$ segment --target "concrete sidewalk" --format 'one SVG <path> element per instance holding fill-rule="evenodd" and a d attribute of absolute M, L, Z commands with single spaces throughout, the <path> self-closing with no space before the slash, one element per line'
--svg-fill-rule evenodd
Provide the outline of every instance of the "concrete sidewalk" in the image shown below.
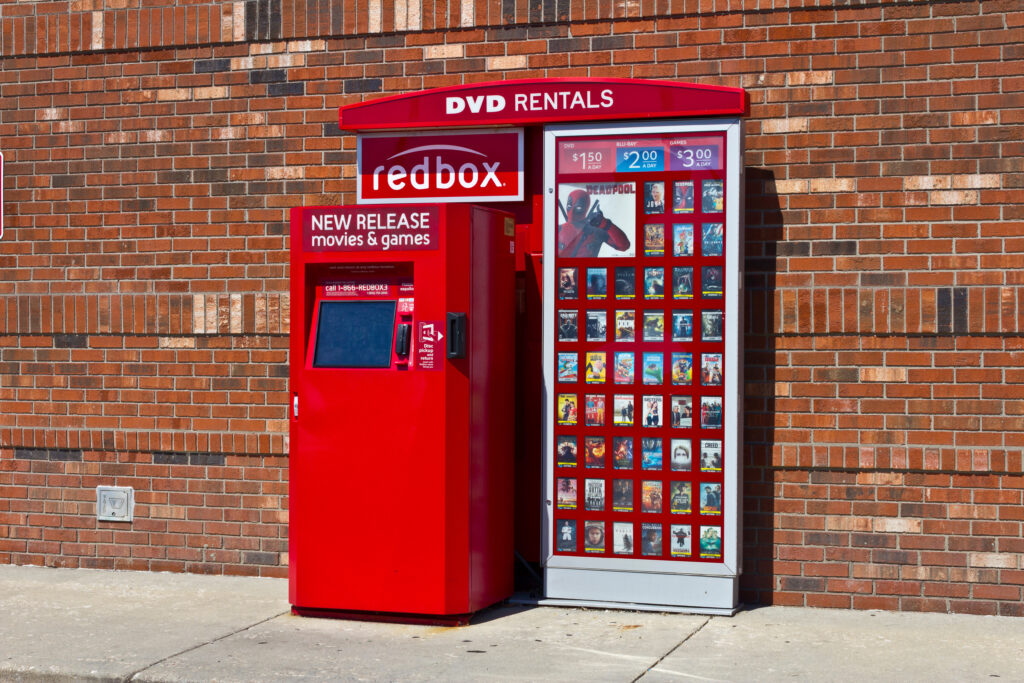
<path fill-rule="evenodd" d="M 705 681 L 728 680 L 903 681 L 1024 680 L 1024 619 L 761 607 L 730 618 L 542 607 L 499 607 L 481 613 L 468 628 L 444 628 L 291 617 L 284 580 L 0 566 L 0 680 L 225 681 L 335 680 L 584 681 Z"/>

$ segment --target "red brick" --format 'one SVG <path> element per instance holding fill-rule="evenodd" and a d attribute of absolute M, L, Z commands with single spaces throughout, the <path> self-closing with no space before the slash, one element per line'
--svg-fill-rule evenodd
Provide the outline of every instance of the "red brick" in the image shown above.
<path fill-rule="evenodd" d="M 0 397 L 0 441 L 7 448 L 94 448 L 81 463 L 34 463 L 29 468 L 0 453 L 0 523 L 10 530 L 0 561 L 279 576 L 288 568 L 246 566 L 238 553 L 258 540 L 287 538 L 286 439 L 266 428 L 287 415 L 282 295 L 287 289 L 284 208 L 295 203 L 353 202 L 354 136 L 322 136 L 338 105 L 363 98 L 343 93 L 344 80 L 378 78 L 387 92 L 502 78 L 571 75 L 667 78 L 748 87 L 747 168 L 760 174 L 748 190 L 747 253 L 749 271 L 746 399 L 747 554 L 756 569 L 743 577 L 744 593 L 778 604 L 1019 614 L 1019 581 L 1006 569 L 1000 585 L 936 580 L 932 570 L 962 570 L 967 552 L 1017 552 L 1024 425 L 1020 400 L 1021 259 L 1019 180 L 1010 161 L 1024 153 L 1012 130 L 1023 102 L 1010 51 L 1020 23 L 1000 5 L 894 6 L 797 11 L 782 8 L 757 14 L 697 12 L 654 18 L 655 3 L 644 3 L 636 17 L 611 21 L 612 5 L 573 4 L 573 17 L 542 28 L 522 2 L 515 20 L 541 33 L 505 43 L 491 16 L 454 34 L 461 12 L 424 6 L 422 31 L 397 32 L 394 8 L 387 2 L 379 35 L 351 7 L 344 11 L 343 38 L 269 57 L 297 60 L 285 68 L 287 83 L 303 83 L 305 94 L 275 98 L 247 83 L 246 68 L 195 74 L 198 60 L 248 59 L 250 43 L 224 43 L 217 13 L 204 6 L 107 11 L 101 19 L 110 52 L 91 52 L 92 12 L 60 16 L 60 32 L 42 5 L 13 3 L 1 30 L 9 68 L 5 93 L 19 129 L 5 137 L 14 240 L 5 240 L 5 270 L 17 273 L 0 287 L 0 352 L 14 397 Z M 141 518 L 127 534 L 91 521 L 90 494 L 106 476 L 136 485 Z M 318 14 L 286 11 L 282 34 L 290 41 L 331 33 Z M 155 464 L 151 452 L 228 454 L 224 466 Z M 551 41 L 571 37 L 588 41 L 621 36 L 621 48 L 548 52 Z M 870 583 L 868 594 L 818 592 L 821 576 Z M 107 140 L 118 140 L 85 185 L 72 176 Z M 921 534 L 854 530 L 866 522 L 883 530 L 891 519 L 921 520 Z M 485 57 L 525 55 L 528 69 L 489 73 Z M 904 596 L 897 567 L 922 572 L 923 597 Z M 458 59 L 422 60 L 423 45 L 465 44 Z M 86 349 L 57 350 L 52 334 L 85 334 Z M 270 167 L 302 168 L 303 180 L 267 181 Z M 230 293 L 242 293 L 241 336 L 232 334 Z M 193 100 L 188 88 L 227 88 L 225 98 Z M 966 308 L 940 306 L 952 288 L 966 288 Z M 898 549 L 907 564 L 879 564 L 876 548 Z M 878 383 L 841 375 L 867 368 Z M 147 117 L 165 122 L 152 133 L 137 122 Z M 198 543 L 221 549 L 208 556 L 192 553 Z M 864 478 L 893 474 L 906 475 L 901 483 Z M 269 42 L 251 59 L 264 69 Z M 971 337 L 944 327 L 963 320 Z M 837 51 L 860 59 L 852 70 Z M 781 584 L 781 574 L 810 583 Z M 34 50 L 72 56 L 39 58 Z"/>

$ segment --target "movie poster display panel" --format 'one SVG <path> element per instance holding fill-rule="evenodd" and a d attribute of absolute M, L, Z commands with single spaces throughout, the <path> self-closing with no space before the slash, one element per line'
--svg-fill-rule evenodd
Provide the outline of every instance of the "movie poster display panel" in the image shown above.
<path fill-rule="evenodd" d="M 551 554 L 704 564 L 725 562 L 720 541 L 693 541 L 694 530 L 708 539 L 722 528 L 727 488 L 735 478 L 723 464 L 722 453 L 731 446 L 722 421 L 724 377 L 733 370 L 725 350 L 725 291 L 731 284 L 726 266 L 727 244 L 736 238 L 725 209 L 730 194 L 742 191 L 727 180 L 727 135 L 720 131 L 694 135 L 669 133 L 628 136 L 572 136 L 556 142 L 554 268 L 558 283 L 553 309 L 554 349 L 559 396 L 550 418 L 560 450 L 553 456 L 558 517 L 585 531 L 583 544 L 552 538 Z M 570 396 L 583 399 L 583 419 L 573 419 L 566 408 Z M 569 438 L 585 447 L 579 464 L 564 453 Z M 580 482 L 579 504 L 566 489 L 568 480 Z"/>

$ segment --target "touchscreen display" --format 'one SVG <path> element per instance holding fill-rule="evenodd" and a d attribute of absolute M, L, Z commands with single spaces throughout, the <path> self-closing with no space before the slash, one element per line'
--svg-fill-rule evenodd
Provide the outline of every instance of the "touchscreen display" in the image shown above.
<path fill-rule="evenodd" d="M 321 368 L 388 368 L 391 364 L 396 301 L 322 301 L 320 305 L 313 366 Z"/>

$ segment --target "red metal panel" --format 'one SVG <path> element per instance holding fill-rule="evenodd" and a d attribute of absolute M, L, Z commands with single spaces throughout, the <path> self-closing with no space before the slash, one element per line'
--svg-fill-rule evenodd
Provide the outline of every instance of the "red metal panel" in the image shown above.
<path fill-rule="evenodd" d="M 744 90 L 738 88 L 637 79 L 551 78 L 480 83 L 445 87 L 377 99 L 340 107 L 340 127 L 344 130 L 376 130 L 404 128 L 452 127 L 541 124 L 559 122 L 618 119 L 623 120 L 677 117 L 744 115 L 748 105 Z"/>
<path fill-rule="evenodd" d="M 515 493 L 515 549 L 526 561 L 539 562 L 541 557 L 541 522 L 543 450 L 540 446 L 543 440 L 542 416 L 538 408 L 543 392 L 542 350 L 543 330 L 542 300 L 543 282 L 542 253 L 527 253 L 520 277 L 522 303 L 517 319 L 516 363 L 517 399 Z M 528 228 L 523 226 L 519 244 L 526 244 Z"/>
<path fill-rule="evenodd" d="M 471 242 L 469 359 L 470 363 L 469 495 L 470 509 L 470 609 L 475 610 L 505 598 L 511 593 L 513 585 L 513 553 L 515 394 L 516 362 L 515 339 L 514 219 L 508 215 L 479 207 L 470 207 L 470 220 L 472 229 Z"/>

